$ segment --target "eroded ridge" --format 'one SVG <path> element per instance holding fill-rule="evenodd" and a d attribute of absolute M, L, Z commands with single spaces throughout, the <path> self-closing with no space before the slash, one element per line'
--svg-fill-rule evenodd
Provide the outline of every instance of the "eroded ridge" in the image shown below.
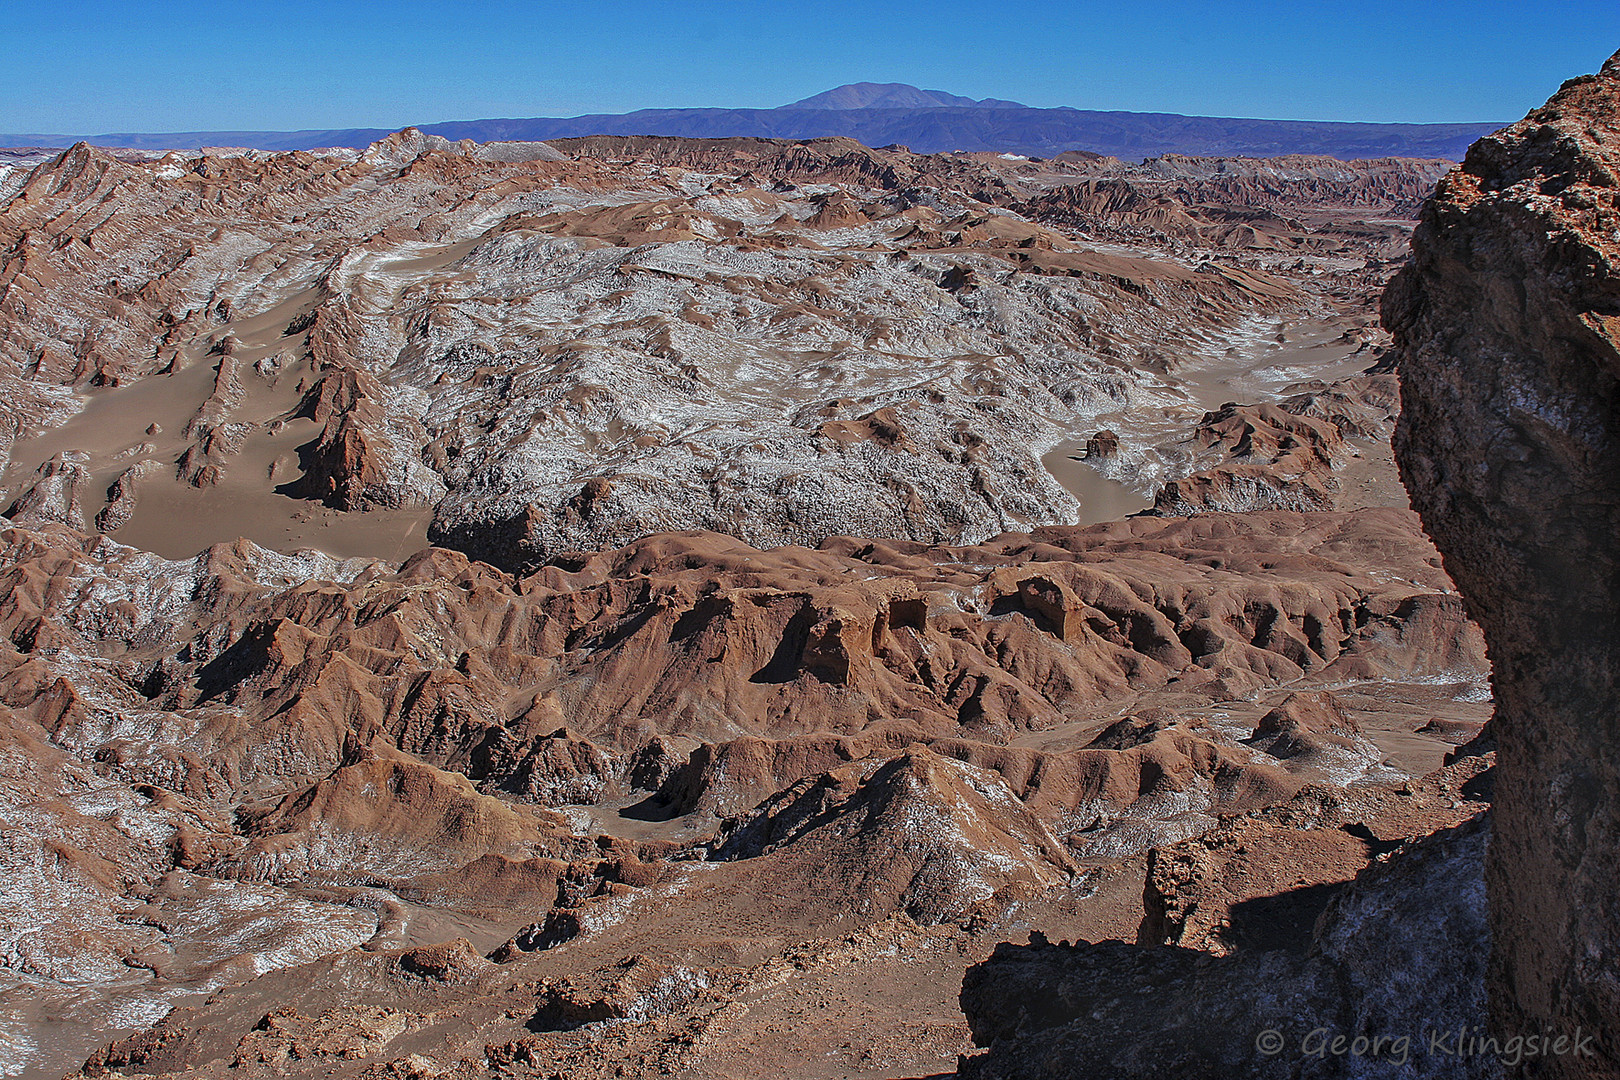
<path fill-rule="evenodd" d="M 74 936 L 12 935 L 17 975 L 56 995 L 90 993 L 44 959 L 75 955 L 76 970 L 130 963 L 142 976 L 92 993 L 105 1016 L 154 1016 L 179 995 L 243 977 L 248 954 L 277 967 L 365 942 L 372 951 L 433 942 L 447 927 L 512 960 L 619 927 L 645 943 L 590 945 L 661 965 L 690 954 L 711 957 L 679 978 L 719 985 L 715 934 L 762 958 L 779 935 L 810 941 L 901 917 L 955 950 L 1023 904 L 1056 905 L 1083 922 L 1120 924 L 1119 894 L 1088 908 L 1094 875 L 1112 881 L 1149 848 L 1202 833 L 1224 816 L 1292 804 L 1322 807 L 1352 790 L 1408 792 L 1481 713 L 1482 643 L 1409 512 L 1215 515 L 1043 530 L 966 548 L 837 538 L 818 548 L 755 549 L 717 533 L 669 534 L 516 577 L 436 548 L 403 564 L 274 554 L 242 541 L 175 563 L 57 524 L 3 530 L 6 651 L 0 689 L 12 742 L 8 788 L 33 819 L 27 905 Z M 218 906 L 260 897 L 278 913 L 275 933 L 224 968 Z M 64 777 L 56 795 L 34 786 L 40 769 Z M 1416 732 L 1415 712 L 1452 723 Z M 215 1060 L 155 1056 L 175 1069 Z M 948 963 L 925 992 L 946 993 Z"/>
<path fill-rule="evenodd" d="M 562 551 L 617 546 L 652 532 L 703 528 L 767 547 L 851 535 L 974 544 L 1009 529 L 1109 518 L 1119 480 L 1140 498 L 1219 459 L 1195 430 L 1209 407 L 1284 398 L 1295 384 L 1354 376 L 1374 362 L 1382 339 L 1364 304 L 1404 242 L 1414 197 L 1440 163 L 1157 159 L 1139 166 L 1082 157 L 1040 162 L 989 155 L 918 155 L 840 140 L 576 140 L 558 144 L 455 144 L 407 130 L 363 151 L 170 155 L 154 160 L 81 146 L 7 178 L 0 220 L 0 359 L 15 426 L 7 433 L 6 509 L 100 528 L 175 557 L 230 538 L 400 559 L 430 539 L 517 571 Z M 1327 509 L 1348 451 L 1330 448 L 1321 461 L 1240 455 L 1253 474 L 1190 497 L 1184 484 L 1166 506 Z M 1040 455 L 1104 423 L 1125 434 L 1114 468 L 1046 471 Z M 1080 197 L 1098 184 L 1129 199 Z M 1142 199 L 1175 212 L 1142 214 Z"/>

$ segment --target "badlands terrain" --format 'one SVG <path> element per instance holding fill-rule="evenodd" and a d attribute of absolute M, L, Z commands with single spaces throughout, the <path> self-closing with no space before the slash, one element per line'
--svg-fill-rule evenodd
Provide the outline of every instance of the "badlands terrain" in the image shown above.
<path fill-rule="evenodd" d="M 1337 989 L 1366 967 L 1350 932 L 1387 893 L 1459 864 L 1477 877 L 1490 781 L 1485 643 L 1410 508 L 1390 454 L 1401 399 L 1376 304 L 1447 161 L 919 154 L 847 141 L 606 137 L 473 145 L 404 130 L 358 152 L 10 150 L 0 162 L 0 630 L 0 1069 L 9 1075 L 918 1077 L 1027 1075 L 976 1048 L 1027 1029 L 1028 977 L 1083 940 L 1101 969 L 1174 984 L 1181 964 L 1233 963 L 1260 986 L 1285 974 Z M 1459 888 L 1443 931 L 1466 938 L 1481 916 L 1479 896 Z M 1460 973 L 1454 1015 L 1478 1013 L 1479 972 Z M 1456 828 L 1429 856 L 1388 863 L 1412 839 Z M 1130 1025 L 1117 1000 L 1092 1011 Z"/>

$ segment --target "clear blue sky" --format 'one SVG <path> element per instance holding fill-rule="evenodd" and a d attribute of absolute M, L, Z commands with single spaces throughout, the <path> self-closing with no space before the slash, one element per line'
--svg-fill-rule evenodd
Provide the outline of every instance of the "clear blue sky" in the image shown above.
<path fill-rule="evenodd" d="M 860 2 L 709 0 L 551 3 L 546 0 L 197 2 L 0 0 L 0 132 L 98 133 L 113 131 L 382 127 L 460 119 L 558 115 L 693 106 L 772 107 L 853 80 L 905 82 L 971 96 L 1009 98 L 1033 105 L 1259 117 L 1427 122 L 1516 119 L 1550 95 L 1564 78 L 1596 70 L 1620 45 L 1620 0 L 1512 0 L 1279 3 L 1159 0 Z"/>

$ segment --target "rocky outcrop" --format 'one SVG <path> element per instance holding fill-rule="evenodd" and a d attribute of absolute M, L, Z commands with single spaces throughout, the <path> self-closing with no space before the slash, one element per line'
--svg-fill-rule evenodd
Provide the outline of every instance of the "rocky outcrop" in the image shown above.
<path fill-rule="evenodd" d="M 1494 948 L 1490 980 L 1494 1024 L 1498 1032 L 1620 1031 L 1620 895 L 1620 769 L 1616 765 L 1617 684 L 1620 680 L 1620 576 L 1615 538 L 1620 529 L 1620 252 L 1620 62 L 1617 55 L 1597 75 L 1574 79 L 1522 122 L 1478 142 L 1425 206 L 1413 243 L 1413 260 L 1384 295 L 1384 321 L 1397 338 L 1404 409 L 1394 443 L 1413 501 L 1488 637 L 1497 705 L 1492 725 L 1499 750 L 1494 836 L 1488 870 Z M 1549 1058 L 1535 1063 L 1536 1076 L 1620 1076 L 1620 1045 L 1601 1039 L 1596 1059 Z"/>
<path fill-rule="evenodd" d="M 29 484 L 5 511 L 5 516 L 24 524 L 36 525 L 52 523 L 64 524 L 74 528 L 84 528 L 83 490 L 89 483 L 90 475 L 83 463 L 87 455 L 72 452 L 57 455 L 39 467 Z"/>
<path fill-rule="evenodd" d="M 1084 458 L 1089 459 L 1100 459 L 1112 457 L 1118 453 L 1120 445 L 1120 439 L 1118 434 L 1110 430 L 1101 430 L 1087 440 L 1084 450 Z"/>
<path fill-rule="evenodd" d="M 539 1031 L 567 1030 L 591 1023 L 613 1020 L 641 1020 L 676 1009 L 709 987 L 706 972 L 665 964 L 640 955 L 629 957 L 609 969 L 542 984 L 538 994 L 539 1005 L 529 1027 Z"/>
<path fill-rule="evenodd" d="M 419 459 L 411 444 L 426 444 L 427 438 L 420 426 L 392 417 L 386 406 L 387 391 L 373 376 L 351 367 L 335 365 L 308 391 L 296 414 L 322 425 L 318 437 L 300 449 L 304 475 L 284 487 L 287 494 L 319 500 L 341 511 L 431 505 L 445 492 L 441 479 Z"/>
<path fill-rule="evenodd" d="M 1264 750 L 1273 757 L 1307 765 L 1341 783 L 1363 775 L 1378 765 L 1382 756 L 1380 749 L 1369 741 L 1331 693 L 1291 694 L 1261 718 L 1247 744 Z"/>
<path fill-rule="evenodd" d="M 1246 810 L 1285 800 L 1309 781 L 1240 747 L 1223 744 L 1196 720 L 1184 721 L 1163 709 L 1146 709 L 1159 723 L 1136 728 L 1134 738 L 1117 737 L 1135 718 L 1119 721 L 1081 749 L 1043 751 L 1002 746 L 965 738 L 940 738 L 911 725 L 887 724 L 859 735 L 815 734 L 778 739 L 750 737 L 699 746 L 656 792 L 655 798 L 669 814 L 707 812 L 728 819 L 728 829 L 776 795 L 813 780 L 821 784 L 849 762 L 866 763 L 887 758 L 910 746 L 998 775 L 1025 808 L 1079 857 L 1133 854 L 1171 835 L 1208 823 L 1207 814 Z"/>
<path fill-rule="evenodd" d="M 1482 1079 L 1500 1075 L 1496 1057 L 1458 1049 L 1458 1036 L 1481 1031 L 1485 1014 L 1485 958 L 1489 949 L 1482 871 L 1489 828 L 1484 819 L 1427 838 L 1388 862 L 1367 869 L 1330 901 L 1317 923 L 1306 955 L 1282 950 L 1247 951 L 1228 956 L 1168 945 L 1148 949 L 1122 943 L 1051 944 L 1038 934 L 1028 946 L 1001 944 L 990 959 L 968 970 L 961 997 L 976 1044 L 989 1052 L 963 1058 L 956 1075 L 966 1080 L 1007 1080 L 1221 1076 L 1323 1080 L 1327 1078 L 1423 1076 Z M 1441 1049 L 1431 1042 L 1431 1033 L 1444 1035 Z"/>
<path fill-rule="evenodd" d="M 1153 513 L 1181 515 L 1215 511 L 1240 512 L 1271 509 L 1323 510 L 1336 508 L 1341 485 L 1336 472 L 1351 454 L 1349 438 L 1387 438 L 1400 408 L 1395 376 L 1376 367 L 1367 373 L 1326 385 L 1320 383 L 1273 404 L 1228 404 L 1205 414 L 1191 435 L 1200 457 L 1215 460 L 1187 476 L 1164 484 L 1156 493 Z"/>
<path fill-rule="evenodd" d="M 456 869 L 491 854 L 521 859 L 568 855 L 571 831 L 560 815 L 521 804 L 515 806 L 477 791 L 464 776 L 433 768 L 385 746 L 356 748 L 331 775 L 304 789 L 290 792 L 268 811 L 242 813 L 239 823 L 250 844 L 214 867 L 214 871 L 251 880 L 348 882 L 408 877 Z"/>
<path fill-rule="evenodd" d="M 961 918 L 995 898 L 1003 904 L 1067 881 L 1078 869 L 1058 839 L 1018 801 L 1002 776 L 913 747 L 885 763 L 869 758 L 788 787 L 720 834 L 712 857 L 723 860 L 754 858 L 777 853 L 787 856 L 769 877 L 784 898 L 803 897 L 805 902 L 822 906 L 831 897 L 844 897 L 850 909 L 864 913 L 901 910 L 922 923 Z"/>
<path fill-rule="evenodd" d="M 98 531 L 105 533 L 113 532 L 129 521 L 133 516 L 139 499 L 138 489 L 142 481 L 162 471 L 162 467 L 157 461 L 145 460 L 121 472 L 108 491 L 107 502 L 96 515 L 95 524 Z"/>

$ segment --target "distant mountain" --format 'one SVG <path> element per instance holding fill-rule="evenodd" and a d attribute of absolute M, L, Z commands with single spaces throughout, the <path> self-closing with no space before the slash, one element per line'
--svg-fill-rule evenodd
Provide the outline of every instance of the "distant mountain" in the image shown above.
<path fill-rule="evenodd" d="M 1382 124 L 1227 118 L 1052 108 L 1039 109 L 993 99 L 980 101 L 900 84 L 849 84 L 776 109 L 666 109 L 560 118 L 488 119 L 419 125 L 423 131 L 451 139 L 536 141 L 593 135 L 654 135 L 702 138 L 753 137 L 800 139 L 842 135 L 874 147 L 902 144 L 917 152 L 986 151 L 1046 157 L 1068 150 L 1082 150 L 1134 160 L 1167 154 L 1270 157 L 1288 154 L 1320 154 L 1346 159 L 1406 157 L 1459 159 L 1472 141 L 1505 125 L 1498 123 L 1432 124 Z M 29 134 L 0 136 L 3 146 L 65 146 L 77 141 L 142 149 L 192 149 L 205 146 L 234 146 L 273 150 L 363 147 L 391 133 L 388 128 L 290 131 L 211 131 L 172 133 L 114 133 L 91 136 Z"/>
<path fill-rule="evenodd" d="M 1028 108 L 1020 103 L 996 99 L 975 100 L 935 90 L 925 90 L 905 84 L 862 82 L 844 85 L 786 105 L 782 109 L 813 109 L 824 110 L 950 108 Z"/>

